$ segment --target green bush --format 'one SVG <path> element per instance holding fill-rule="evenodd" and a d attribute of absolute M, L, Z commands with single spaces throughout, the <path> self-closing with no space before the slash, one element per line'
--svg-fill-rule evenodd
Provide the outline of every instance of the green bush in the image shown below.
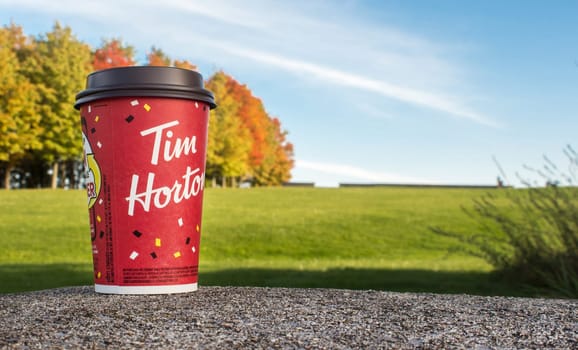
<path fill-rule="evenodd" d="M 474 200 L 473 208 L 465 211 L 478 222 L 480 231 L 468 234 L 447 231 L 439 227 L 430 228 L 436 233 L 454 238 L 466 243 L 468 253 L 482 258 L 492 265 L 501 276 L 559 296 L 578 298 L 578 190 L 575 171 L 578 161 L 577 153 L 569 145 L 564 152 L 570 160 L 569 173 L 560 172 L 556 166 L 545 157 L 546 164 L 543 171 L 526 167 L 548 183 L 546 187 L 536 187 L 536 182 L 522 181 L 528 187 L 524 189 L 505 188 L 501 193 L 489 193 L 480 198 Z"/>

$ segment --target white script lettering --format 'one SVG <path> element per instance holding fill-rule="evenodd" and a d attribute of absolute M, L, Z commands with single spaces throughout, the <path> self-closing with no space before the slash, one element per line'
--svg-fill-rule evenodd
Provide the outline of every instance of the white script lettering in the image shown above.
<path fill-rule="evenodd" d="M 196 136 L 186 137 L 184 139 L 176 138 L 174 142 L 174 147 L 171 149 L 173 133 L 171 130 L 167 130 L 164 134 L 164 146 L 163 143 L 163 131 L 179 124 L 177 120 L 159 125 L 152 128 L 141 131 L 140 133 L 143 137 L 154 133 L 154 141 L 151 156 L 151 164 L 158 165 L 159 155 L 161 151 L 161 145 L 163 145 L 163 160 L 167 162 L 171 161 L 174 158 L 180 158 L 181 155 L 195 154 L 197 152 L 196 147 Z"/>
<path fill-rule="evenodd" d="M 148 172 L 146 187 L 144 192 L 137 193 L 139 186 L 139 176 L 135 174 L 132 176 L 131 187 L 129 196 L 125 198 L 129 203 L 128 208 L 128 216 L 134 216 L 135 206 L 136 203 L 140 204 L 145 212 L 149 212 L 151 205 L 151 199 L 154 206 L 159 209 L 166 207 L 172 201 L 177 204 L 182 201 L 198 195 L 204 188 L 204 173 L 201 173 L 199 168 L 192 170 L 188 165 L 185 174 L 182 176 L 183 182 L 175 181 L 172 187 L 164 186 L 154 188 L 155 174 Z"/>

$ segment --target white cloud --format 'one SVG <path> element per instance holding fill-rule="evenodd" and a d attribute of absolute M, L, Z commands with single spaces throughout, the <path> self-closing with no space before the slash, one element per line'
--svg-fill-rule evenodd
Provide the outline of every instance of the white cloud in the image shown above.
<path fill-rule="evenodd" d="M 263 29 L 266 27 L 265 22 L 254 13 L 248 12 L 244 2 L 236 2 L 227 4 L 219 1 L 201 1 L 179 0 L 165 0 L 161 2 L 163 7 L 169 7 L 175 10 L 206 17 L 212 19 L 223 22 L 227 24 L 250 28 L 256 28 Z"/>
<path fill-rule="evenodd" d="M 397 174 L 378 172 L 346 164 L 341 164 L 311 161 L 297 159 L 295 162 L 295 172 L 318 172 L 332 175 L 332 178 L 336 178 L 343 179 L 343 181 L 354 181 L 352 179 L 362 182 L 391 183 L 418 184 L 422 184 L 426 183 L 430 184 L 436 182 L 426 179 L 405 176 Z"/>
<path fill-rule="evenodd" d="M 338 6 L 324 2 L 284 2 L 253 0 L 238 2 L 216 0 L 211 2 L 187 0 L 143 1 L 123 0 L 77 3 L 71 0 L 56 0 L 47 2 L 36 0 L 0 0 L 0 5 L 54 15 L 64 13 L 102 23 L 102 30 L 108 26 L 131 33 L 117 33 L 126 38 L 140 37 L 141 43 L 148 41 L 160 47 L 171 56 L 195 55 L 194 60 L 202 54 L 213 56 L 202 58 L 220 65 L 226 61 L 253 71 L 258 70 L 258 64 L 267 65 L 306 79 L 316 79 L 335 89 L 354 89 L 375 94 L 377 98 L 386 98 L 431 109 L 453 117 L 492 127 L 500 127 L 498 122 L 468 106 L 469 97 L 460 96 L 469 84 L 462 78 L 463 70 L 457 62 L 447 59 L 451 52 L 444 43 L 436 43 L 423 37 L 391 26 L 364 23 L 363 19 L 355 17 L 355 2 Z"/>
<path fill-rule="evenodd" d="M 486 126 L 499 127 L 497 123 L 449 98 L 425 91 L 403 87 L 381 80 L 339 70 L 331 67 L 286 57 L 262 51 L 241 48 L 229 43 L 221 43 L 219 44 L 211 44 L 230 54 L 250 59 L 260 63 L 268 64 L 298 74 L 309 74 L 322 80 L 327 84 L 338 84 L 345 87 L 351 87 L 379 94 L 386 97 L 409 103 L 423 106 L 451 114 L 456 117 L 467 119 Z"/>

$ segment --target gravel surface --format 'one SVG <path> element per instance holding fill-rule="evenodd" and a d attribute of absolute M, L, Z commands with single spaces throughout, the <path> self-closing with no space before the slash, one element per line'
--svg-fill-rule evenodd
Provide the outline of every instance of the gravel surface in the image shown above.
<path fill-rule="evenodd" d="M 170 349 L 192 348 L 223 349 L 248 348 L 330 349 L 415 348 L 458 348 L 477 349 L 500 348 L 578 348 L 578 300 L 563 300 L 400 293 L 322 289 L 248 288 L 240 287 L 202 287 L 196 292 L 185 294 L 137 296 L 103 295 L 94 293 L 92 287 L 74 287 L 26 293 L 0 295 L 0 349 L 66 348 L 71 349 L 137 348 Z"/>

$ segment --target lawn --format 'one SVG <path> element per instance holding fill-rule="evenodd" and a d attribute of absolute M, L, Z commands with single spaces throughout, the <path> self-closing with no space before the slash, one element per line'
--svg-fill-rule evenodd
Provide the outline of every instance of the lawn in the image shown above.
<path fill-rule="evenodd" d="M 475 230 L 475 224 L 461 211 L 461 206 L 470 206 L 472 199 L 482 195 L 486 190 L 465 189 L 407 188 L 254 188 L 250 189 L 207 189 L 205 194 L 199 284 L 204 285 L 237 285 L 303 287 L 322 287 L 500 295 L 529 295 L 527 291 L 494 279 L 490 267 L 483 260 L 458 253 L 447 253 L 458 243 L 432 233 L 428 227 L 437 226 L 464 231 Z M 92 283 L 90 243 L 85 195 L 83 191 L 20 190 L 16 191 L 0 191 L 0 293 Z"/>

